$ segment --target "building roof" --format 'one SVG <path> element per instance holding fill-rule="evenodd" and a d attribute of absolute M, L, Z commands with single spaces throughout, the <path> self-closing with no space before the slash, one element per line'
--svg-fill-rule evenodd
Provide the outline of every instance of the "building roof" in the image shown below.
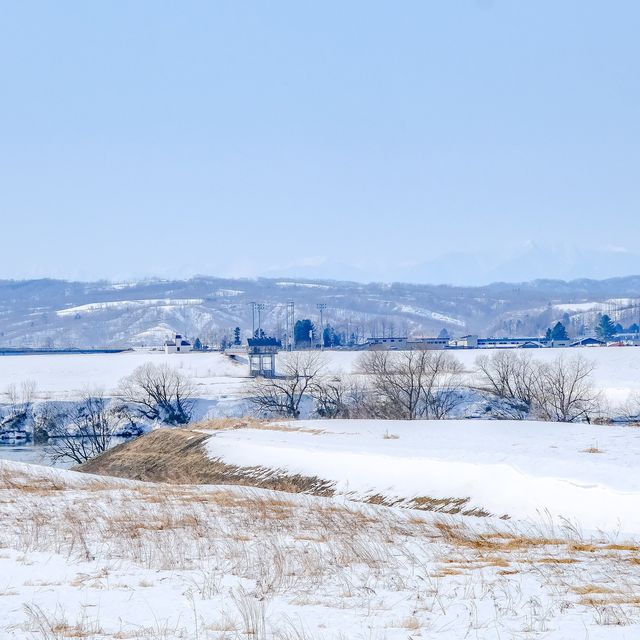
<path fill-rule="evenodd" d="M 518 348 L 544 348 L 545 344 L 541 343 L 540 341 L 532 340 L 528 340 L 520 344 Z"/>
<path fill-rule="evenodd" d="M 248 338 L 247 343 L 249 347 L 281 347 L 281 341 L 275 338 L 271 337 L 267 337 L 263 338 Z"/>
<path fill-rule="evenodd" d="M 590 344 L 593 345 L 605 345 L 605 342 L 597 338 L 593 337 L 586 337 L 571 343 L 571 346 L 578 346 Z"/>

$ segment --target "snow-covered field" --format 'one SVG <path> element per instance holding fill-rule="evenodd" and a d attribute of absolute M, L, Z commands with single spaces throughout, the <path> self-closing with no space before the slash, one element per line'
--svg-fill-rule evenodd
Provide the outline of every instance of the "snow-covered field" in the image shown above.
<path fill-rule="evenodd" d="M 537 639 L 554 640 L 639 638 L 640 630 L 640 428 L 633 427 L 480 420 L 414 421 L 313 420 L 242 423 L 230 420 L 196 427 L 207 434 L 201 455 L 245 470 L 247 477 L 270 470 L 327 480 L 332 497 L 290 494 L 236 486 L 171 486 L 112 479 L 0 460 L 0 638 L 59 640 L 68 638 L 190 640 L 393 640 L 416 638 Z M 41 398 L 71 399 L 88 386 L 114 390 L 120 379 L 144 362 L 169 363 L 193 378 L 202 402 L 238 398 L 247 382 L 246 367 L 218 353 L 174 355 L 137 352 L 113 355 L 24 356 L 0 358 L 0 384 L 34 379 Z M 596 382 L 609 395 L 617 384 L 628 392 L 637 388 L 635 349 L 583 349 L 583 354 L 596 360 Z M 332 371 L 353 372 L 358 353 L 327 353 Z M 479 352 L 458 352 L 468 371 Z M 533 355 L 546 358 L 576 353 L 548 350 Z"/>
<path fill-rule="evenodd" d="M 248 381 L 247 363 L 237 362 L 218 352 L 165 355 L 161 352 L 136 351 L 117 354 L 0 356 L 0 394 L 9 384 L 30 380 L 35 381 L 40 399 L 72 399 L 88 388 L 100 388 L 108 395 L 116 389 L 121 378 L 129 374 L 138 366 L 147 362 L 168 363 L 193 379 L 199 397 L 205 399 L 218 399 L 224 396 L 238 394 Z M 594 363 L 593 382 L 614 405 L 624 403 L 632 392 L 640 391 L 640 348 L 630 347 L 608 348 L 539 349 L 529 353 L 532 357 L 543 360 L 552 360 L 560 356 L 570 358 L 579 355 Z M 352 372 L 362 352 L 328 351 L 324 353 L 330 370 L 345 373 Z M 459 359 L 469 373 L 473 372 L 475 359 L 480 355 L 490 355 L 495 350 L 460 350 L 451 352 L 453 356 Z"/>
<path fill-rule="evenodd" d="M 69 354 L 0 356 L 0 392 L 12 384 L 28 380 L 36 382 L 37 396 L 41 399 L 68 400 L 76 398 L 86 389 L 102 389 L 108 396 L 115 391 L 120 380 L 133 372 L 135 368 L 148 362 L 159 364 L 166 363 L 192 378 L 198 397 L 212 399 L 231 392 L 248 379 L 247 366 L 233 360 L 219 352 L 205 353 L 175 354 L 167 355 L 159 351 L 134 351 L 114 354 Z"/>
<path fill-rule="evenodd" d="M 537 523 L 434 514 L 415 510 L 351 503 L 341 497 L 320 498 L 236 487 L 165 486 L 118 480 L 0 461 L 0 638 L 30 639 L 275 640 L 395 640 L 415 638 L 538 639 L 636 639 L 640 633 L 640 548 L 634 540 L 608 532 L 593 536 L 582 534 L 575 526 L 538 519 Z"/>

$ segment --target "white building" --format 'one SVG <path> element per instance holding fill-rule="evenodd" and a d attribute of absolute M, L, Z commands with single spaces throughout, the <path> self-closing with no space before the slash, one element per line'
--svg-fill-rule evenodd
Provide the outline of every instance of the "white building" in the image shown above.
<path fill-rule="evenodd" d="M 169 340 L 165 341 L 164 346 L 165 352 L 166 354 L 175 353 L 189 353 L 192 349 L 192 345 L 190 341 L 189 341 L 180 334 L 176 334 L 174 338 Z"/>
<path fill-rule="evenodd" d="M 460 348 L 472 348 L 474 349 L 478 347 L 478 335 L 467 335 L 459 338 L 452 339 L 449 343 L 451 347 Z"/>

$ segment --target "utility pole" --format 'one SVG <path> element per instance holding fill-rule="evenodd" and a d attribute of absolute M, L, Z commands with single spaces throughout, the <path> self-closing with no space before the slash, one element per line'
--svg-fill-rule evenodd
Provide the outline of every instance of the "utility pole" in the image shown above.
<path fill-rule="evenodd" d="M 250 303 L 252 307 L 252 337 L 255 337 L 255 319 L 256 303 L 257 302 L 254 301 L 250 302 Z"/>
<path fill-rule="evenodd" d="M 323 315 L 323 311 L 326 309 L 327 305 L 326 303 L 318 303 L 316 306 L 320 313 L 320 344 L 322 350 L 324 347 L 324 334 Z"/>

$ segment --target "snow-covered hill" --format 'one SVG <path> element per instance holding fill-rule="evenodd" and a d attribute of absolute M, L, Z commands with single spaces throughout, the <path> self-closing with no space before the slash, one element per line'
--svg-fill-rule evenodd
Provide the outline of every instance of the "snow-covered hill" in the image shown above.
<path fill-rule="evenodd" d="M 454 334 L 475 333 L 498 335 L 520 334 L 541 335 L 553 321 L 568 319 L 569 329 L 575 330 L 592 327 L 599 312 L 606 311 L 625 325 L 638 321 L 640 313 L 640 276 L 602 281 L 582 280 L 567 282 L 549 280 L 515 284 L 498 283 L 482 287 L 461 287 L 395 283 L 391 284 L 289 279 L 227 279 L 198 277 L 187 280 L 154 280 L 126 283 L 87 283 L 50 280 L 0 281 L 0 347 L 90 347 L 159 345 L 170 333 L 177 332 L 216 343 L 240 325 L 244 337 L 250 334 L 252 325 L 251 302 L 263 302 L 262 321 L 268 333 L 281 336 L 285 328 L 286 302 L 295 302 L 296 317 L 318 320 L 318 304 L 326 304 L 324 318 L 346 335 L 360 338 L 370 335 L 394 334 L 435 335 L 443 328 Z"/>

